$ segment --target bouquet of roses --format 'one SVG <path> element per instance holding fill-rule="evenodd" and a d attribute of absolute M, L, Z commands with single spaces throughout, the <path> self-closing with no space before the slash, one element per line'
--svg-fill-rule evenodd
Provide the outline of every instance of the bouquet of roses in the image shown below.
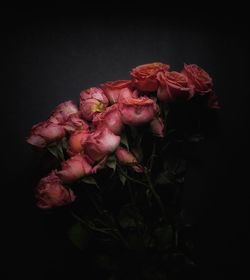
<path fill-rule="evenodd" d="M 161 63 L 152 63 L 139 66 L 131 70 L 131 80 L 110 81 L 98 86 L 81 91 L 79 107 L 70 100 L 59 104 L 50 115 L 48 119 L 33 126 L 26 142 L 41 149 L 45 149 L 57 159 L 54 167 L 48 175 L 40 180 L 36 189 L 37 206 L 42 209 L 48 209 L 64 205 L 71 212 L 75 222 L 69 231 L 71 240 L 82 250 L 94 242 L 96 250 L 95 260 L 101 270 L 116 279 L 132 279 L 128 267 L 130 262 L 135 279 L 161 279 L 172 274 L 176 266 L 195 265 L 190 252 L 192 245 L 183 238 L 183 233 L 188 227 L 181 203 L 181 194 L 186 166 L 185 158 L 181 152 L 185 143 L 202 139 L 199 129 L 201 125 L 200 118 L 203 112 L 219 108 L 217 98 L 212 88 L 212 80 L 208 73 L 195 64 L 185 65 L 181 72 L 171 71 L 169 65 Z M 185 113 L 185 117 L 180 121 L 177 115 Z"/>

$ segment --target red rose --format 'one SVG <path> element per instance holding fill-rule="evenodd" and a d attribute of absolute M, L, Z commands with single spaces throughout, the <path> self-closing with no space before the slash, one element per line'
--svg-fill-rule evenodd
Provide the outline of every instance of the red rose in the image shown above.
<path fill-rule="evenodd" d="M 57 141 L 63 138 L 65 134 L 64 128 L 60 125 L 53 123 L 49 121 L 45 121 L 37 124 L 33 126 L 31 130 L 30 135 L 27 140 L 28 143 L 32 145 L 36 146 L 40 148 L 44 148 L 49 143 Z"/>
<path fill-rule="evenodd" d="M 96 115 L 93 119 L 93 124 L 97 127 L 101 125 L 106 125 L 114 134 L 119 135 L 120 135 L 121 132 L 123 127 L 123 124 L 120 112 L 117 104 L 114 104 L 113 106 L 107 107 L 105 111 L 101 113 Z"/>
<path fill-rule="evenodd" d="M 164 137 L 164 125 L 163 120 L 159 117 L 155 117 L 150 123 L 151 130 L 154 135 L 162 138 Z"/>
<path fill-rule="evenodd" d="M 67 101 L 60 104 L 55 108 L 50 117 L 49 120 L 50 121 L 56 124 L 64 124 L 65 120 L 66 122 L 69 116 L 78 112 L 78 109 L 76 105 L 71 101 Z"/>
<path fill-rule="evenodd" d="M 64 125 L 64 129 L 68 132 L 71 133 L 75 131 L 82 130 L 86 130 L 88 129 L 88 125 L 84 120 L 79 117 L 79 113 L 74 114 L 70 115 Z"/>
<path fill-rule="evenodd" d="M 130 152 L 128 150 L 121 147 L 118 147 L 115 152 L 115 154 L 119 162 L 123 165 L 130 166 L 132 167 L 134 171 L 139 172 L 137 173 L 143 172 L 143 168 L 139 165 L 137 158 Z"/>
<path fill-rule="evenodd" d="M 131 81 L 129 80 L 119 80 L 115 81 L 110 81 L 103 84 L 102 83 L 102 88 L 110 103 L 113 104 L 118 102 L 118 99 L 120 94 L 124 89 L 128 90 L 129 86 L 131 85 Z"/>
<path fill-rule="evenodd" d="M 186 75 L 188 79 L 190 87 L 191 87 L 195 90 L 194 91 L 200 94 L 204 94 L 211 91 L 212 89 L 213 84 L 212 79 L 207 72 L 197 65 L 195 64 L 189 64 L 191 65 L 184 64 L 184 68 L 182 71 L 182 73 Z"/>
<path fill-rule="evenodd" d="M 157 78 L 160 84 L 157 92 L 157 96 L 159 100 L 167 102 L 172 102 L 178 100 L 178 99 L 183 100 L 189 100 L 194 94 L 193 88 L 189 87 L 188 79 L 184 74 L 173 71 L 171 72 L 164 71 L 166 72 L 161 72 L 157 74 Z"/>
<path fill-rule="evenodd" d="M 54 171 L 51 174 L 46 177 L 41 179 L 37 187 L 36 191 L 37 205 L 38 207 L 43 209 L 47 209 L 51 208 L 68 204 L 74 201 L 76 197 L 71 189 L 68 189 L 63 186 L 61 181 L 56 175 Z"/>
<path fill-rule="evenodd" d="M 94 161 L 100 161 L 104 157 L 109 154 L 115 151 L 118 146 L 120 142 L 120 136 L 115 135 L 113 132 L 104 125 L 105 126 L 98 126 L 98 127 L 95 131 L 90 134 L 88 139 L 87 140 L 85 145 L 84 150 L 87 156 L 88 156 Z"/>
<path fill-rule="evenodd" d="M 138 125 L 150 122 L 154 117 L 157 111 L 157 106 L 155 102 L 151 99 L 147 97 L 141 97 L 139 98 L 130 98 L 124 99 L 120 102 L 119 103 L 119 109 L 121 113 L 122 119 L 122 120 L 125 124 L 132 125 Z"/>
<path fill-rule="evenodd" d="M 72 134 L 70 136 L 68 142 L 68 148 L 67 153 L 71 156 L 75 155 L 79 153 L 83 150 L 83 147 L 89 135 L 89 131 L 87 130 L 83 130 L 81 131 L 76 131 Z"/>
<path fill-rule="evenodd" d="M 92 168 L 89 163 L 87 159 L 83 156 L 79 154 L 78 154 L 65 161 L 61 163 L 62 170 L 57 172 L 58 177 L 65 183 L 71 183 L 87 175 L 91 174 L 92 170 Z"/>
<path fill-rule="evenodd" d="M 130 74 L 131 74 L 133 83 L 136 88 L 142 91 L 151 92 L 156 91 L 158 88 L 158 82 L 156 76 L 160 71 L 168 70 L 170 66 L 162 63 L 155 62 L 157 63 L 154 63 L 146 64 L 138 66 L 132 70 Z"/>
<path fill-rule="evenodd" d="M 89 89 L 85 90 L 80 93 L 80 110 L 82 115 L 85 120 L 91 121 L 96 114 L 104 111 L 106 108 L 109 102 L 102 89 L 93 87 Z"/>

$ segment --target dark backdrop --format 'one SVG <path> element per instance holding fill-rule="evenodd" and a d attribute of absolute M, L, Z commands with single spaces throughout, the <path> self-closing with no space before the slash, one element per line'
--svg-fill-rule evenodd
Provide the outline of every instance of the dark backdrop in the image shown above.
<path fill-rule="evenodd" d="M 31 126 L 45 118 L 58 103 L 70 99 L 77 100 L 81 90 L 108 80 L 125 79 L 129 77 L 129 70 L 136 65 L 157 61 L 169 63 L 173 69 L 180 70 L 184 62 L 197 64 L 206 69 L 213 77 L 215 90 L 219 97 L 222 109 L 219 113 L 218 130 L 204 142 L 198 145 L 191 151 L 194 161 L 187 175 L 184 193 L 184 202 L 194 222 L 194 235 L 197 259 L 199 266 L 199 279 L 223 279 L 234 272 L 237 277 L 247 271 L 248 259 L 249 232 L 247 228 L 249 221 L 249 183 L 245 180 L 249 164 L 246 155 L 249 139 L 247 135 L 248 125 L 248 104 L 246 99 L 249 94 L 249 46 L 246 39 L 248 28 L 243 14 L 225 11 L 221 14 L 212 9 L 205 13 L 197 13 L 191 10 L 180 13 L 180 9 L 163 11 L 155 9 L 150 12 L 144 13 L 140 10 L 121 13 L 102 13 L 84 11 L 61 13 L 53 11 L 45 14 L 44 10 L 35 10 L 25 13 L 11 10 L 2 12 L 1 58 L 4 72 L 1 84 L 2 144 L 3 163 L 2 188 L 7 194 L 1 196 L 4 203 L 3 215 L 7 225 L 2 228 L 7 237 L 2 240 L 7 249 L 6 254 L 8 274 L 10 279 L 12 274 L 31 276 L 35 279 L 48 279 L 54 275 L 56 280 L 66 275 L 72 279 L 80 272 L 88 280 L 95 276 L 86 276 L 84 271 L 91 271 L 87 256 L 83 261 L 78 253 L 66 238 L 67 214 L 60 210 L 47 214 L 34 207 L 33 190 L 41 175 L 41 169 L 44 165 L 38 155 L 24 142 Z"/>

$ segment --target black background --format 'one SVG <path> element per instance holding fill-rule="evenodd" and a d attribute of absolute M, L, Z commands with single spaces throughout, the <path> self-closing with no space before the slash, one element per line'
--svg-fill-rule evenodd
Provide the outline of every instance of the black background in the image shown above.
<path fill-rule="evenodd" d="M 248 32 L 246 17 L 242 11 L 232 9 L 220 11 L 211 7 L 200 12 L 176 9 L 162 11 L 159 6 L 144 13 L 141 9 L 132 11 L 121 8 L 114 12 L 102 12 L 85 9 L 64 11 L 34 9 L 29 12 L 3 10 L 1 24 L 1 59 L 4 70 L 1 83 L 2 145 L 3 164 L 2 189 L 8 193 L 2 195 L 4 220 L 7 224 L 2 228 L 6 236 L 2 241 L 7 249 L 4 256 L 7 261 L 8 279 L 14 279 L 13 272 L 18 275 L 31 276 L 35 279 L 48 279 L 53 275 L 56 280 L 66 275 L 72 279 L 82 272 L 81 278 L 94 279 L 94 274 L 90 277 L 85 275 L 91 265 L 87 259 L 82 260 L 77 252 L 66 239 L 67 214 L 60 210 L 46 214 L 34 206 L 33 190 L 41 175 L 41 161 L 38 155 L 24 142 L 31 126 L 39 121 L 44 120 L 55 106 L 61 102 L 70 99 L 77 100 L 81 90 L 108 80 L 124 79 L 129 78 L 129 70 L 136 65 L 157 61 L 161 61 L 170 64 L 173 70 L 181 70 L 183 63 L 196 63 L 208 71 L 214 79 L 214 87 L 219 97 L 222 108 L 219 113 L 218 130 L 204 142 L 198 145 L 190 152 L 195 160 L 186 177 L 184 196 L 184 202 L 194 222 L 197 260 L 199 265 L 199 279 L 223 279 L 232 274 L 240 278 L 248 270 L 249 220 L 249 184 L 246 180 L 249 164 L 247 156 L 248 136 L 248 104 L 246 99 L 249 94 L 249 45 L 246 37 Z"/>

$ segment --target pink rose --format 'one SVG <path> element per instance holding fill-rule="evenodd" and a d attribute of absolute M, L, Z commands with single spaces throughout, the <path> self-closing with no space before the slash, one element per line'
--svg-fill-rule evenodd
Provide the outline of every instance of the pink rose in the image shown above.
<path fill-rule="evenodd" d="M 62 170 L 57 172 L 58 177 L 65 183 L 72 183 L 77 180 L 87 175 L 91 174 L 92 170 L 92 168 L 88 161 L 85 157 L 80 154 L 77 154 L 69 159 L 63 162 L 62 162 L 61 166 Z"/>
<path fill-rule="evenodd" d="M 130 152 L 126 149 L 121 147 L 118 147 L 115 152 L 115 154 L 119 162 L 123 165 L 130 166 L 132 167 L 134 171 L 139 172 L 137 173 L 143 172 L 143 170 L 142 166 L 140 166 L 136 157 Z"/>
<path fill-rule="evenodd" d="M 83 149 L 83 147 L 89 135 L 89 131 L 87 130 L 82 130 L 80 131 L 76 131 L 72 134 L 70 136 L 68 140 L 68 147 L 67 151 L 68 155 L 72 156 L 77 154 L 81 152 Z"/>
<path fill-rule="evenodd" d="M 155 136 L 163 138 L 164 136 L 164 124 L 162 118 L 158 117 L 155 117 L 150 123 L 151 130 L 152 132 Z"/>
<path fill-rule="evenodd" d="M 98 126 L 98 128 L 93 132 L 92 132 L 87 140 L 84 149 L 85 153 L 94 161 L 100 161 L 104 157 L 109 154 L 115 151 L 118 146 L 120 142 L 120 136 L 115 135 L 113 132 L 104 125 L 105 126 Z"/>
<path fill-rule="evenodd" d="M 118 80 L 116 81 L 110 81 L 103 84 L 102 83 L 102 88 L 110 103 L 113 104 L 118 102 L 118 100 L 119 96 L 122 91 L 122 90 L 127 89 L 127 91 L 131 84 L 131 81 L 129 80 Z"/>
<path fill-rule="evenodd" d="M 120 102 L 119 103 L 119 109 L 121 113 L 122 119 L 122 120 L 125 124 L 132 125 L 138 125 L 150 122 L 154 117 L 157 111 L 157 104 L 151 99 L 147 97 L 142 97 L 138 98 L 131 98 L 125 99 Z"/>
<path fill-rule="evenodd" d="M 104 125 L 108 127 L 114 134 L 119 135 L 120 135 L 123 127 L 123 124 L 120 112 L 117 104 L 114 104 L 106 109 L 105 111 L 101 113 L 96 115 L 93 119 L 93 124 L 97 127 L 101 125 Z"/>
<path fill-rule="evenodd" d="M 83 118 L 89 121 L 91 121 L 96 114 L 104 111 L 106 108 L 109 102 L 107 98 L 102 89 L 93 87 L 92 88 L 85 90 L 80 93 L 80 110 Z"/>
<path fill-rule="evenodd" d="M 28 143 L 32 145 L 36 146 L 40 148 L 44 148 L 47 144 L 57 141 L 63 138 L 65 134 L 64 128 L 61 126 L 57 124 L 55 124 L 49 121 L 45 121 L 37 124 L 33 126 L 31 130 L 30 135 L 27 140 Z"/>
<path fill-rule="evenodd" d="M 65 120 L 66 122 L 69 116 L 78 112 L 78 108 L 77 107 L 73 102 L 74 101 L 67 101 L 58 105 L 51 114 L 50 118 L 48 119 L 52 122 L 56 124 L 64 124 Z"/>
<path fill-rule="evenodd" d="M 52 171 L 51 174 L 46 177 L 41 179 L 37 187 L 36 191 L 37 205 L 39 208 L 46 209 L 52 208 L 54 207 L 66 205 L 74 201 L 76 197 L 71 189 L 65 188 L 62 184 L 61 180 L 57 177 L 54 171 Z"/>
<path fill-rule="evenodd" d="M 200 94 L 204 94 L 208 92 L 211 92 L 213 84 L 212 79 L 207 72 L 197 65 L 195 64 L 189 64 L 191 65 L 184 64 L 184 68 L 182 71 L 182 73 L 186 75 L 188 79 L 190 87 L 191 87 L 195 90 L 194 91 Z"/>
<path fill-rule="evenodd" d="M 157 92 L 157 96 L 159 100 L 167 102 L 172 102 L 178 100 L 178 99 L 183 100 L 189 100 L 192 96 L 193 98 L 194 93 L 193 89 L 189 87 L 188 79 L 184 74 L 173 71 L 171 72 L 164 71 L 166 72 L 161 72 L 157 74 L 157 78 L 160 84 Z"/>
<path fill-rule="evenodd" d="M 74 114 L 70 115 L 64 125 L 64 129 L 68 132 L 71 133 L 75 131 L 82 130 L 86 130 L 88 129 L 88 125 L 84 120 L 79 117 L 79 113 Z"/>
<path fill-rule="evenodd" d="M 132 70 L 130 74 L 131 74 L 133 83 L 136 88 L 142 91 L 151 92 L 156 91 L 158 88 L 158 82 L 156 77 L 158 72 L 170 69 L 169 65 L 168 65 L 161 63 L 158 62 L 154 63 L 146 64 L 138 66 Z"/>

